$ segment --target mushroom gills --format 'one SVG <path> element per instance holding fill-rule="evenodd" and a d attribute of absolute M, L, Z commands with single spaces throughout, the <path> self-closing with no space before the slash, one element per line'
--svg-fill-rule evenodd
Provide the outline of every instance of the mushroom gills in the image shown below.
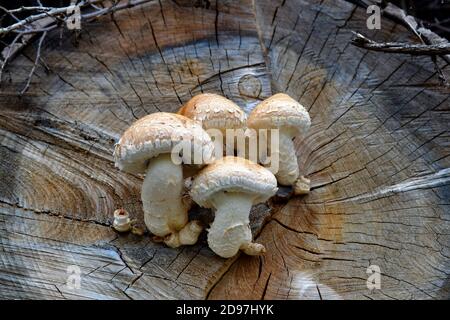
<path fill-rule="evenodd" d="M 181 197 L 184 187 L 184 183 L 182 166 L 174 163 L 171 158 L 171 154 L 162 154 L 150 160 L 142 187 L 141 197 L 144 211 L 144 220 L 147 227 L 155 236 L 164 237 L 164 242 L 171 247 L 177 247 L 184 244 L 188 245 L 196 243 L 199 235 L 203 229 L 197 221 L 188 222 L 188 209 L 184 204 Z"/>
<path fill-rule="evenodd" d="M 215 214 L 215 218 L 211 226 L 208 231 L 208 245 L 215 253 L 225 258 L 233 257 L 241 249 L 247 254 L 254 255 L 258 255 L 265 252 L 264 246 L 256 243 L 252 243 L 252 234 L 249 225 L 249 214 L 255 196 L 246 193 L 238 192 L 226 192 L 222 191 L 217 193 L 211 201 L 216 209 Z"/>

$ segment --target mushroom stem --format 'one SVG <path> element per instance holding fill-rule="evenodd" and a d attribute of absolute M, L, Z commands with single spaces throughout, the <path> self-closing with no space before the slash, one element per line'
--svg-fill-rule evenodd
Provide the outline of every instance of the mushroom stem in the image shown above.
<path fill-rule="evenodd" d="M 274 173 L 280 185 L 285 185 L 289 186 L 295 183 L 299 176 L 299 170 L 297 160 L 296 152 L 294 144 L 292 140 L 293 136 L 284 130 L 280 130 L 279 137 L 278 149 L 279 155 L 278 154 L 279 159 L 278 172 Z M 269 156 L 273 153 L 277 152 L 277 150 L 271 150 L 271 144 L 269 144 Z"/>
<path fill-rule="evenodd" d="M 219 192 L 212 201 L 212 203 L 216 209 L 214 221 L 208 231 L 208 245 L 214 252 L 224 258 L 228 258 L 233 256 L 241 249 L 246 253 L 250 255 L 258 255 L 264 253 L 265 249 L 263 245 L 252 242 L 252 234 L 249 225 L 249 216 L 253 200 L 249 194 L 234 192 Z"/>
<path fill-rule="evenodd" d="M 142 187 L 141 197 L 144 211 L 144 220 L 147 227 L 154 235 L 161 237 L 166 237 L 165 241 L 167 245 L 174 247 L 186 244 L 195 244 L 201 231 L 201 227 L 193 228 L 190 224 L 197 224 L 196 220 L 188 223 L 188 215 L 186 206 L 182 203 L 182 194 L 184 186 L 182 166 L 174 163 L 171 158 L 171 154 L 162 154 L 157 157 L 150 160 Z M 173 236 L 180 240 L 173 241 Z M 183 233 L 182 237 L 178 236 L 178 233 Z M 189 231 L 183 231 L 185 227 Z"/>

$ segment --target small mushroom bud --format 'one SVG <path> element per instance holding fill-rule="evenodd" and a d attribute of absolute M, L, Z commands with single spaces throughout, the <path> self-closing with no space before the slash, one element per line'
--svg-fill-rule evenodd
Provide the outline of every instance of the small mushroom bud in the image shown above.
<path fill-rule="evenodd" d="M 249 255 L 259 255 L 265 252 L 264 245 L 252 242 L 252 235 L 249 225 L 249 217 L 252 205 L 266 201 L 277 192 L 277 184 L 275 176 L 265 168 L 248 160 L 229 156 L 216 161 L 201 171 L 195 179 L 192 186 L 191 193 L 192 199 L 202 207 L 215 209 L 215 218 L 208 232 L 208 245 L 215 253 L 222 257 L 227 258 L 234 256 L 240 250 Z"/>
<path fill-rule="evenodd" d="M 303 194 L 309 192 L 309 180 L 301 176 L 301 181 L 297 183 L 299 176 L 299 170 L 296 153 L 293 141 L 293 137 L 303 138 L 310 127 L 311 122 L 310 117 L 306 109 L 300 104 L 286 94 L 280 93 L 274 95 L 258 104 L 252 111 L 248 118 L 248 127 L 255 129 L 279 129 L 279 150 L 270 150 L 271 144 L 268 145 L 268 153 L 279 152 L 279 160 L 278 171 L 275 175 L 280 185 L 293 186 L 295 194 Z"/>
<path fill-rule="evenodd" d="M 122 208 L 114 211 L 114 215 L 113 228 L 119 232 L 126 232 L 130 231 L 131 227 L 131 220 L 130 220 L 128 212 Z"/>

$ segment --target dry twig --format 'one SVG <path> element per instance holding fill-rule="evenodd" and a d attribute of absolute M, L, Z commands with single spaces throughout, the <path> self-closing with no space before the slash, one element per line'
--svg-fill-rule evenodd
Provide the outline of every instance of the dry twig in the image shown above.
<path fill-rule="evenodd" d="M 13 9 L 7 9 L 0 6 L 0 11 L 3 11 L 14 19 L 15 23 L 4 27 L 0 28 L 0 37 L 10 34 L 16 34 L 13 40 L 0 54 L 0 84 L 4 68 L 19 51 L 28 44 L 33 37 L 40 34 L 36 57 L 32 68 L 24 88 L 21 92 L 21 95 L 27 91 L 36 68 L 39 61 L 47 68 L 41 57 L 41 51 L 44 40 L 49 31 L 59 28 L 63 30 L 71 17 L 71 9 L 74 6 L 60 7 L 49 7 L 43 6 L 41 2 L 38 0 L 36 6 L 21 7 Z M 113 0 L 109 1 L 103 0 L 84 0 L 75 5 L 81 9 L 85 9 L 85 13 L 80 14 L 80 22 L 85 23 L 93 20 L 108 14 L 112 14 L 117 11 L 137 6 L 153 1 L 154 0 Z M 19 19 L 15 14 L 28 12 L 32 13 L 24 19 Z"/>
<path fill-rule="evenodd" d="M 47 34 L 47 31 L 45 31 L 41 36 L 38 45 L 35 60 L 32 68 L 29 74 L 27 82 L 25 86 L 20 93 L 20 95 L 22 95 L 26 92 L 29 87 L 32 77 L 34 73 L 39 60 L 40 60 L 42 44 Z"/>
<path fill-rule="evenodd" d="M 402 9 L 389 2 L 382 10 L 383 15 L 399 22 L 405 26 L 417 37 L 421 44 L 414 44 L 393 42 L 387 43 L 378 43 L 367 38 L 360 34 L 356 33 L 356 37 L 352 40 L 352 44 L 362 48 L 377 51 L 396 53 L 403 53 L 415 55 L 429 55 L 434 65 L 439 78 L 442 84 L 445 85 L 447 81 L 441 68 L 438 63 L 437 58 L 438 56 L 448 63 L 450 63 L 450 59 L 449 50 L 450 46 L 449 42 L 435 34 L 435 33 L 419 25 L 416 18 L 408 14 Z M 368 1 L 373 4 L 382 5 L 382 0 Z M 360 5 L 359 1 L 350 1 L 353 3 Z"/>
<path fill-rule="evenodd" d="M 393 53 L 399 53 L 415 55 L 429 55 L 433 56 L 438 55 L 443 55 L 450 54 L 450 43 L 446 43 L 432 44 L 429 45 L 425 44 L 415 44 L 395 42 L 376 42 L 371 40 L 359 33 L 354 32 L 355 36 L 351 43 L 358 47 L 375 51 L 379 51 Z"/>
<path fill-rule="evenodd" d="M 448 45 L 448 41 L 440 42 L 435 42 L 435 34 L 429 30 L 424 28 L 420 26 L 415 17 L 409 15 L 402 9 L 389 2 L 383 10 L 383 12 L 385 15 L 398 20 L 405 25 L 418 37 L 422 44 L 433 45 Z M 442 84 L 445 85 L 447 82 L 443 72 L 438 63 L 437 59 L 437 55 L 431 55 L 431 59 L 435 67 L 437 73 Z M 448 57 L 444 55 L 439 56 L 448 63 L 449 61 Z"/>

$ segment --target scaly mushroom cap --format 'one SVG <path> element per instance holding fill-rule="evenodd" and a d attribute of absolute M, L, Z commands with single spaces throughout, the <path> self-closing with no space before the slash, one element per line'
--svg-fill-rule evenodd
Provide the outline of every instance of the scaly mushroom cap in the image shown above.
<path fill-rule="evenodd" d="M 230 100 L 217 94 L 206 93 L 193 96 L 178 112 L 178 114 L 183 115 L 195 121 L 202 123 L 203 128 L 206 130 L 213 128 L 224 131 L 226 129 L 236 129 L 244 127 L 246 119 L 246 114 L 240 107 Z"/>
<path fill-rule="evenodd" d="M 158 112 L 146 116 L 133 123 L 124 133 L 115 147 L 114 153 L 115 165 L 121 170 L 131 173 L 145 173 L 150 159 L 164 153 L 171 153 L 173 147 L 178 143 L 182 141 L 191 141 L 191 149 L 195 152 L 202 152 L 205 154 L 211 154 L 213 149 L 213 144 L 208 134 L 202 128 L 199 124 L 190 119 L 180 115 L 162 112 Z"/>
<path fill-rule="evenodd" d="M 302 135 L 309 129 L 311 122 L 310 117 L 306 109 L 299 103 L 286 94 L 278 93 L 261 102 L 253 109 L 248 118 L 247 122 L 248 128 L 259 129 L 281 129 L 283 128 L 291 131 L 293 136 Z"/>
<path fill-rule="evenodd" d="M 228 156 L 216 161 L 202 170 L 194 180 L 190 194 L 193 200 L 201 206 L 207 208 L 213 207 L 210 201 L 214 196 L 214 194 L 221 191 L 245 193 L 255 196 L 253 205 L 267 200 L 277 192 L 277 182 L 275 176 L 267 169 L 246 159 L 230 156 Z"/>

